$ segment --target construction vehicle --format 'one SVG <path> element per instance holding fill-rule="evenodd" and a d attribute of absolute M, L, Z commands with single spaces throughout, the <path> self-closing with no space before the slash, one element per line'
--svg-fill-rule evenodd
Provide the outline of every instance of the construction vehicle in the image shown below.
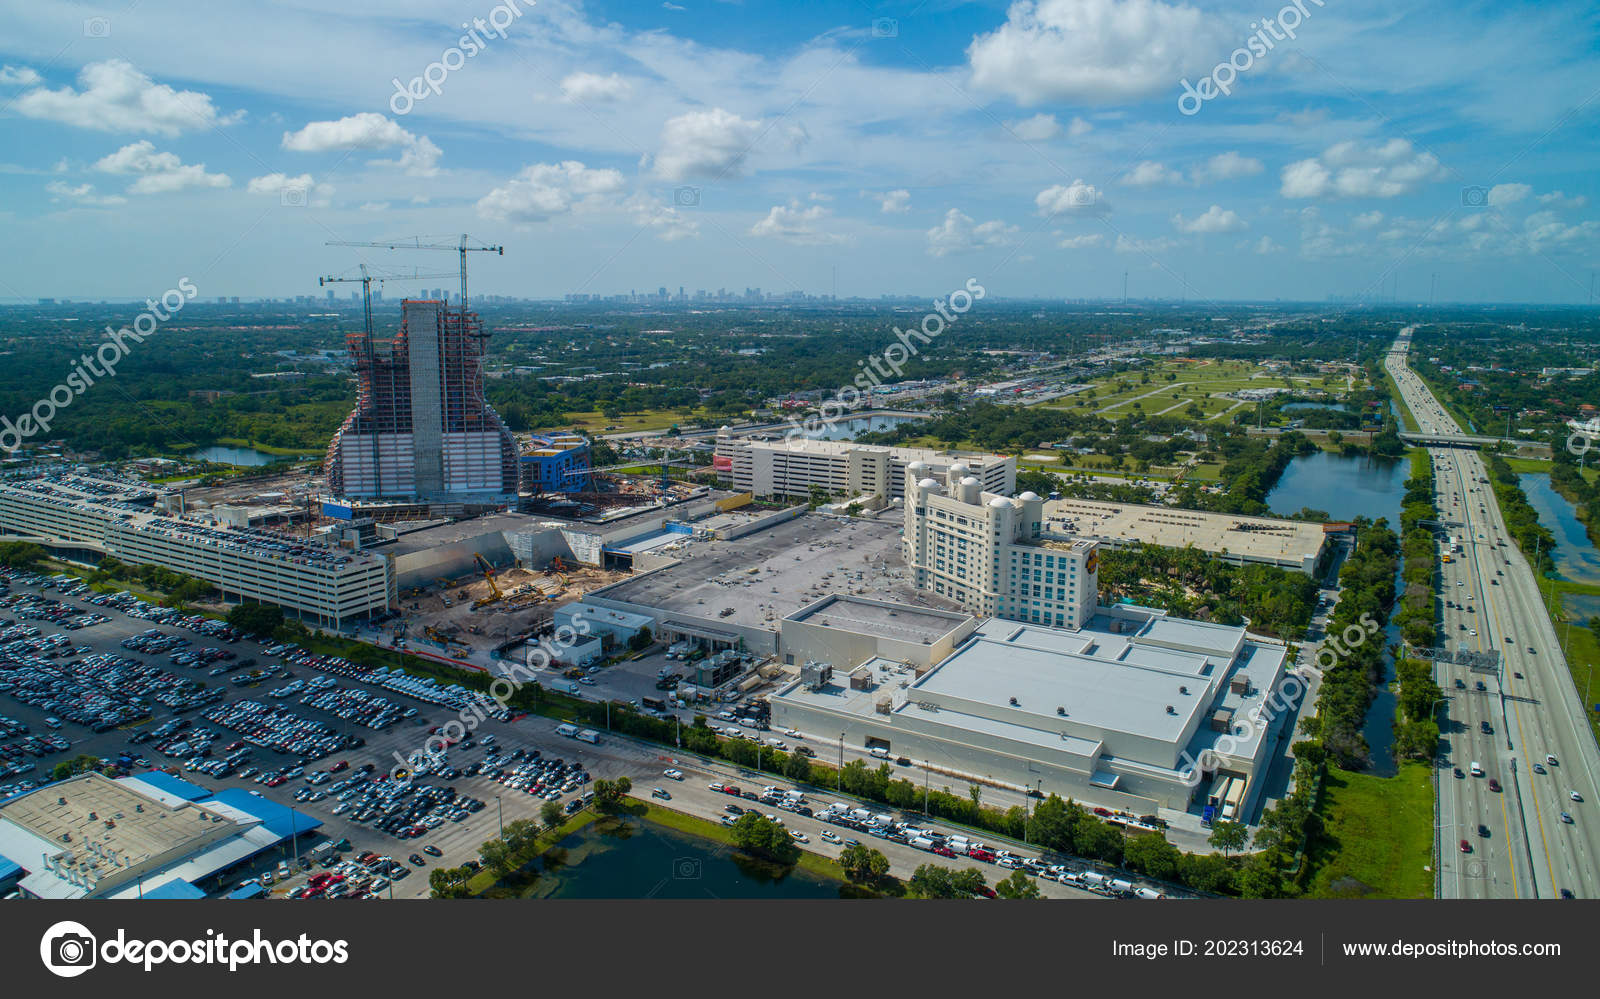
<path fill-rule="evenodd" d="M 550 565 L 545 573 L 560 573 L 565 571 L 567 567 L 565 566 L 564 562 L 560 556 L 557 555 L 552 557 Z"/>
<path fill-rule="evenodd" d="M 474 558 L 490 588 L 490 594 L 475 601 L 472 606 L 474 610 L 496 603 L 504 599 L 504 595 L 498 586 L 495 576 L 495 571 L 489 562 L 480 554 L 474 552 Z"/>
<path fill-rule="evenodd" d="M 449 636 L 429 624 L 423 628 L 423 634 L 429 640 L 443 647 L 447 647 L 451 640 Z"/>

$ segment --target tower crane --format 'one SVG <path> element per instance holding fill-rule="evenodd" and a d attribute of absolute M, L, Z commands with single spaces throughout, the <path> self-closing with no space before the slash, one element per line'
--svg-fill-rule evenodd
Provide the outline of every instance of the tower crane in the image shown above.
<path fill-rule="evenodd" d="M 504 596 L 497 583 L 495 571 L 490 563 L 479 553 L 474 553 L 474 559 L 488 584 L 491 594 L 474 602 L 473 608 L 477 609 L 502 600 Z"/>
<path fill-rule="evenodd" d="M 462 323 L 465 330 L 468 305 L 467 252 L 490 252 L 503 256 L 504 247 L 500 245 L 476 244 L 468 234 L 462 234 L 456 244 L 423 242 L 431 237 L 422 236 L 402 238 L 394 241 L 330 241 L 325 245 L 379 248 L 395 250 L 404 249 L 427 250 L 452 250 L 458 252 Z"/>

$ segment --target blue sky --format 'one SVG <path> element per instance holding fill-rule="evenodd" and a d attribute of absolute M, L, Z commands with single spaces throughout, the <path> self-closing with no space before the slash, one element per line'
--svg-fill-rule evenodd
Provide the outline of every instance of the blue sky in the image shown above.
<path fill-rule="evenodd" d="M 324 247 L 325 242 L 464 232 L 508 248 L 473 272 L 479 291 L 540 297 L 667 287 L 832 291 L 845 295 L 938 294 L 974 275 L 1000 296 L 1118 296 L 1125 270 L 1133 297 L 1317 300 L 1331 294 L 1423 302 L 1434 279 L 1442 301 L 1587 303 L 1600 249 L 1600 9 L 1585 3 L 1414 4 L 1335 0 L 1223 4 L 1125 0 L 1034 0 L 1016 3 L 519 2 L 392 0 L 366 12 L 330 2 L 41 4 L 7 0 L 0 49 L 0 211 L 7 233 L 0 297 L 147 298 L 188 277 L 205 297 L 317 294 L 316 278 L 357 264 L 446 270 L 450 257 Z"/>

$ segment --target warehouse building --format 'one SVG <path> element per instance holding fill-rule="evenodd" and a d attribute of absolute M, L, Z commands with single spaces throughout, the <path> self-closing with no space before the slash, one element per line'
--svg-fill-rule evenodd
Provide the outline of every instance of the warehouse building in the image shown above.
<path fill-rule="evenodd" d="M 1009 496 L 1015 490 L 1016 458 L 997 455 L 962 455 L 921 448 L 887 447 L 802 437 L 778 440 L 735 437 L 726 427 L 717 436 L 713 464 L 719 476 L 732 480 L 732 488 L 762 497 L 808 497 L 815 486 L 837 496 L 879 497 L 885 503 L 903 496 L 907 465 L 920 462 L 930 475 L 940 475 L 958 461 L 979 480 L 984 490 Z"/>
<path fill-rule="evenodd" d="M 276 604 L 302 617 L 335 626 L 388 611 L 395 596 L 389 560 L 379 555 L 303 543 L 281 534 L 222 526 L 194 517 L 169 516 L 145 505 L 154 496 L 115 481 L 70 473 L 0 484 L 0 534 L 41 544 L 55 550 L 91 556 L 110 555 L 130 564 L 151 564 L 191 575 L 215 585 L 225 599 Z"/>
<path fill-rule="evenodd" d="M 1256 563 L 1312 574 L 1323 556 L 1327 535 L 1322 523 L 1191 510 L 1170 507 L 1062 498 L 1045 503 L 1045 530 L 1094 540 L 1113 550 L 1144 543 L 1174 548 L 1193 547 L 1235 564 Z"/>
<path fill-rule="evenodd" d="M 926 670 L 883 656 L 819 682 L 817 670 L 785 685 L 771 699 L 774 728 L 795 728 L 808 733 L 845 733 L 847 744 L 908 757 L 931 770 L 973 775 L 1147 814 L 1162 808 L 1184 810 L 1218 776 L 1246 782 L 1242 814 L 1249 814 L 1288 718 L 1273 715 L 1270 699 L 1285 677 L 1286 646 L 1247 635 L 1245 629 L 1176 619 L 1146 608 L 1102 608 L 1079 628 L 1051 627 L 996 618 L 985 621 L 946 659 Z"/>
<path fill-rule="evenodd" d="M 221 889 L 231 870 L 287 842 L 292 849 L 311 840 L 322 823 L 316 818 L 237 789 L 213 792 L 157 770 L 116 781 L 93 771 L 0 802 L 0 868 L 10 863 L 20 869 L 15 889 L 25 898 L 56 899 L 190 898 Z"/>

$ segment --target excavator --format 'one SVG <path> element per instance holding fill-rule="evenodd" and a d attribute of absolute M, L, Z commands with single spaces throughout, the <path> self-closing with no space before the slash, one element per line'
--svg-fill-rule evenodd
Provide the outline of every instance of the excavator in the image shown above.
<path fill-rule="evenodd" d="M 490 594 L 475 601 L 472 606 L 474 610 L 496 603 L 504 599 L 504 595 L 498 586 L 495 576 L 495 571 L 489 562 L 480 554 L 474 553 L 474 558 L 490 588 Z"/>

